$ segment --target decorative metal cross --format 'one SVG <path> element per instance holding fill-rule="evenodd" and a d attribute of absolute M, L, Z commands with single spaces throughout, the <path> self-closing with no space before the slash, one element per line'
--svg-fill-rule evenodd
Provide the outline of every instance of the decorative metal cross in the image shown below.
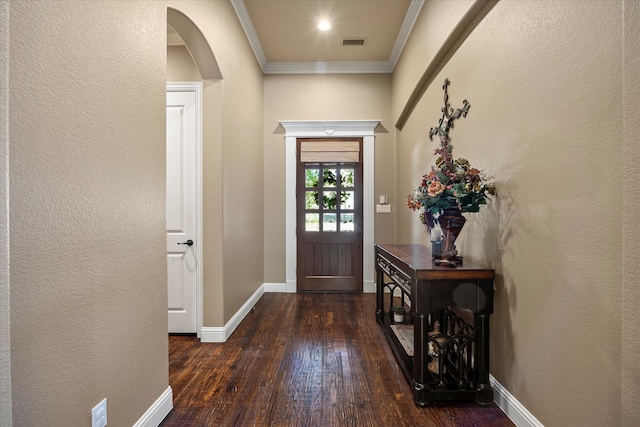
<path fill-rule="evenodd" d="M 470 106 L 467 100 L 463 100 L 463 107 L 454 111 L 448 102 L 448 88 L 450 81 L 446 78 L 443 86 L 444 92 L 444 102 L 445 106 L 441 109 L 443 115 L 439 122 L 438 127 L 430 128 L 429 137 L 431 141 L 433 139 L 433 135 L 438 134 L 442 137 L 449 139 L 448 134 L 450 129 L 454 128 L 454 120 L 459 118 L 461 116 L 465 118 L 469 110 Z"/>

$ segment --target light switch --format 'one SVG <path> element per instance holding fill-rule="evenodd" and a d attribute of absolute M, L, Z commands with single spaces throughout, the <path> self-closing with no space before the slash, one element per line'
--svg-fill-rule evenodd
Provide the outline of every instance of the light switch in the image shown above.
<path fill-rule="evenodd" d="M 388 204 L 388 196 L 386 195 L 380 195 L 379 198 L 379 203 L 382 204 Z"/>
<path fill-rule="evenodd" d="M 389 204 L 380 204 L 376 205 L 376 213 L 391 213 L 391 205 Z"/>

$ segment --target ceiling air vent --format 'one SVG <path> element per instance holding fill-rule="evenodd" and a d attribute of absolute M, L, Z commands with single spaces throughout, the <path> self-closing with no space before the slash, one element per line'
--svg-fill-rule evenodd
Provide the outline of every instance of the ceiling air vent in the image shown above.
<path fill-rule="evenodd" d="M 343 38 L 342 41 L 342 46 L 364 46 L 366 41 L 366 38 Z"/>

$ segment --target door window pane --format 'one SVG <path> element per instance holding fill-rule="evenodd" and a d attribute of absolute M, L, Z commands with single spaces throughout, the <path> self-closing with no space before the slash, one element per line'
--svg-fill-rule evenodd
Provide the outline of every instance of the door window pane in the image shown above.
<path fill-rule="evenodd" d="M 316 187 L 318 186 L 319 178 L 319 169 L 309 169 L 305 170 L 305 186 L 308 187 Z"/>
<path fill-rule="evenodd" d="M 337 205 L 337 195 L 336 191 L 327 191 L 323 192 L 323 208 L 326 209 L 336 209 Z"/>
<path fill-rule="evenodd" d="M 318 201 L 319 193 L 316 191 L 306 191 L 305 194 L 305 209 L 315 210 L 319 209 Z"/>
<path fill-rule="evenodd" d="M 336 214 L 334 213 L 325 213 L 323 216 L 323 231 L 328 232 L 333 232 L 337 231 Z"/>
<path fill-rule="evenodd" d="M 354 185 L 354 169 L 342 169 L 340 174 L 341 180 L 341 185 L 344 187 L 353 187 Z"/>
<path fill-rule="evenodd" d="M 349 232 L 353 232 L 354 230 L 354 214 L 352 213 L 341 213 L 340 216 L 340 231 Z"/>
<path fill-rule="evenodd" d="M 340 208 L 343 209 L 354 209 L 354 192 L 352 191 L 345 191 L 341 192 L 341 197 Z"/>
<path fill-rule="evenodd" d="M 324 185 L 324 187 L 336 187 L 337 181 L 337 170 L 335 169 L 325 169 L 323 173 Z"/>
<path fill-rule="evenodd" d="M 319 214 L 317 213 L 306 213 L 305 216 L 305 231 L 311 231 L 315 232 L 319 231 Z"/>

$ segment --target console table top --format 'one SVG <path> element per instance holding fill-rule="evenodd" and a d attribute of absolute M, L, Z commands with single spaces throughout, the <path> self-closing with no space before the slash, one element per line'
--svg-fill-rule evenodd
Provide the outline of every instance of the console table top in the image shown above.
<path fill-rule="evenodd" d="M 486 279 L 493 280 L 495 275 L 494 270 L 470 262 L 464 261 L 462 265 L 454 268 L 450 267 L 438 266 L 434 262 L 431 251 L 428 247 L 417 244 L 375 244 L 376 248 L 378 252 L 383 252 L 410 268 L 421 278 L 437 280 L 438 279 L 454 279 L 458 278 L 479 279 Z"/>

